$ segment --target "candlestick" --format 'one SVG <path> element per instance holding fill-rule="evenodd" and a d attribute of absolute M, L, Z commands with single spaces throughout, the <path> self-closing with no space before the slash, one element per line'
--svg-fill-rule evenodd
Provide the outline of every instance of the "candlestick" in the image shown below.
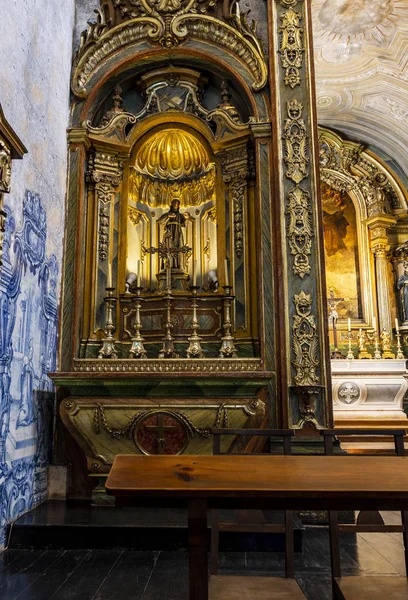
<path fill-rule="evenodd" d="M 171 316 L 171 310 L 173 297 L 171 293 L 171 287 L 168 280 L 167 292 L 165 297 L 166 301 L 166 311 L 167 315 L 165 327 L 166 333 L 162 340 L 163 344 L 158 356 L 160 359 L 167 358 L 179 358 L 179 355 L 175 352 L 174 341 L 173 337 L 171 334 L 171 330 L 173 327 Z M 168 274 L 170 268 L 168 262 Z"/>
<path fill-rule="evenodd" d="M 377 332 L 376 328 L 374 334 L 375 339 L 374 344 L 375 342 L 375 346 L 374 359 L 381 359 L 382 357 L 381 353 L 379 349 L 379 341 L 377 333 Z"/>
<path fill-rule="evenodd" d="M 192 306 L 193 310 L 192 329 L 193 331 L 192 335 L 188 338 L 189 342 L 189 346 L 187 350 L 187 358 L 204 358 L 204 354 L 202 350 L 201 343 L 201 337 L 198 335 L 199 325 L 197 317 L 197 309 L 198 305 L 197 300 L 197 294 L 198 286 L 192 286 L 191 288 L 193 295 L 193 299 Z"/>
<path fill-rule="evenodd" d="M 228 286 L 229 286 L 229 276 L 228 265 L 228 261 L 226 257 L 225 259 L 225 285 Z"/>
<path fill-rule="evenodd" d="M 144 340 L 140 333 L 142 326 L 140 315 L 141 302 L 142 300 L 141 295 L 140 278 L 140 274 L 138 274 L 139 283 L 136 289 L 136 299 L 135 304 L 136 312 L 134 325 L 135 335 L 131 338 L 132 344 L 131 348 L 129 352 L 130 358 L 135 358 L 146 359 L 147 357 L 146 351 L 143 344 Z M 140 262 L 139 260 L 138 271 L 139 271 Z"/>
<path fill-rule="evenodd" d="M 111 263 L 108 263 L 107 283 L 107 288 L 112 288 L 112 267 Z"/>
<path fill-rule="evenodd" d="M 193 287 L 196 287 L 197 283 L 197 260 L 194 260 L 193 267 Z"/>
<path fill-rule="evenodd" d="M 349 328 L 348 335 L 348 339 L 349 343 L 347 357 L 346 355 L 346 360 L 354 360 L 354 355 L 352 351 L 352 334 L 350 329 Z M 350 318 L 349 321 L 350 323 Z"/>
<path fill-rule="evenodd" d="M 112 358 L 116 360 L 117 356 L 113 334 L 115 330 L 115 326 L 113 322 L 113 317 L 115 306 L 117 299 L 113 294 L 115 288 L 109 287 L 106 288 L 107 296 L 103 297 L 106 307 L 106 321 L 104 330 L 105 336 L 102 340 L 103 344 L 98 356 L 98 358 Z"/>
<path fill-rule="evenodd" d="M 225 291 L 225 295 L 223 299 L 224 307 L 224 324 L 223 322 L 224 335 L 221 339 L 222 343 L 220 350 L 219 357 L 222 358 L 237 358 L 237 353 L 236 348 L 234 344 L 234 339 L 231 333 L 232 324 L 231 321 L 231 303 L 234 297 L 231 293 L 232 288 L 228 285 L 224 286 Z"/>
<path fill-rule="evenodd" d="M 401 343 L 401 335 L 399 332 L 399 330 L 397 330 L 397 353 L 396 358 L 400 360 L 405 360 L 405 358 L 404 354 L 402 350 Z"/>

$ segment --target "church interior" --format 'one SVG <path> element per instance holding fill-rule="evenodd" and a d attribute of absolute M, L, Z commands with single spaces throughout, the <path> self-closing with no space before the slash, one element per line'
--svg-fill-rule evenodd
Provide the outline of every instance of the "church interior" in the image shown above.
<path fill-rule="evenodd" d="M 408 475 L 404 475 L 408 406 L 408 7 L 404 0 L 65 0 L 16 0 L 3 9 L 0 24 L 0 572 L 1 599 L 82 599 L 197 600 L 307 598 L 311 600 L 381 598 L 408 599 Z M 275 490 L 281 468 L 289 491 Z M 351 579 L 363 581 L 353 593 Z M 206 488 L 205 505 L 196 499 Z"/>

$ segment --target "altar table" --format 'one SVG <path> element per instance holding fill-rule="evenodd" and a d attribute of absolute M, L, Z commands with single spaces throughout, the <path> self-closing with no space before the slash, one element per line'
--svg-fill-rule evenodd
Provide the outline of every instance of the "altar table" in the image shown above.
<path fill-rule="evenodd" d="M 208 600 L 207 510 L 214 508 L 259 509 L 370 510 L 408 510 L 408 457 L 350 456 L 255 456 L 247 455 L 195 456 L 189 455 L 151 456 L 117 455 L 106 483 L 107 493 L 116 496 L 118 503 L 138 505 L 159 505 L 163 506 L 188 504 L 189 559 L 189 600 Z"/>

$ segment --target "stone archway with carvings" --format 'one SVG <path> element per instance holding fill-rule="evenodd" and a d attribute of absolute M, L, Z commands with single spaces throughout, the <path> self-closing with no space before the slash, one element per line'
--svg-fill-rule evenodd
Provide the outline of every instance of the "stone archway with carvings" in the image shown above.
<path fill-rule="evenodd" d="M 384 162 L 361 144 L 343 139 L 340 135 L 326 128 L 319 127 L 320 172 L 322 182 L 341 193 L 350 195 L 356 210 L 357 222 L 358 254 L 361 282 L 362 319 L 354 324 L 355 328 L 373 325 L 373 319 L 377 318 L 380 329 L 392 330 L 395 316 L 395 292 L 390 274 L 390 254 L 396 234 L 398 236 L 398 221 L 402 221 L 408 212 L 407 194 L 398 178 Z"/>

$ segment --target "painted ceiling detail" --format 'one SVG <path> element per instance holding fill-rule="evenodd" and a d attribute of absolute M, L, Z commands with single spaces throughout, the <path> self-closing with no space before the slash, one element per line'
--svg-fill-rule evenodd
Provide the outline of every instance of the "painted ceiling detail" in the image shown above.
<path fill-rule="evenodd" d="M 314 35 L 318 113 L 319 123 L 339 130 L 352 137 L 376 146 L 381 149 L 397 162 L 404 171 L 408 173 L 408 2 L 404 0 L 312 0 L 313 25 Z"/>

